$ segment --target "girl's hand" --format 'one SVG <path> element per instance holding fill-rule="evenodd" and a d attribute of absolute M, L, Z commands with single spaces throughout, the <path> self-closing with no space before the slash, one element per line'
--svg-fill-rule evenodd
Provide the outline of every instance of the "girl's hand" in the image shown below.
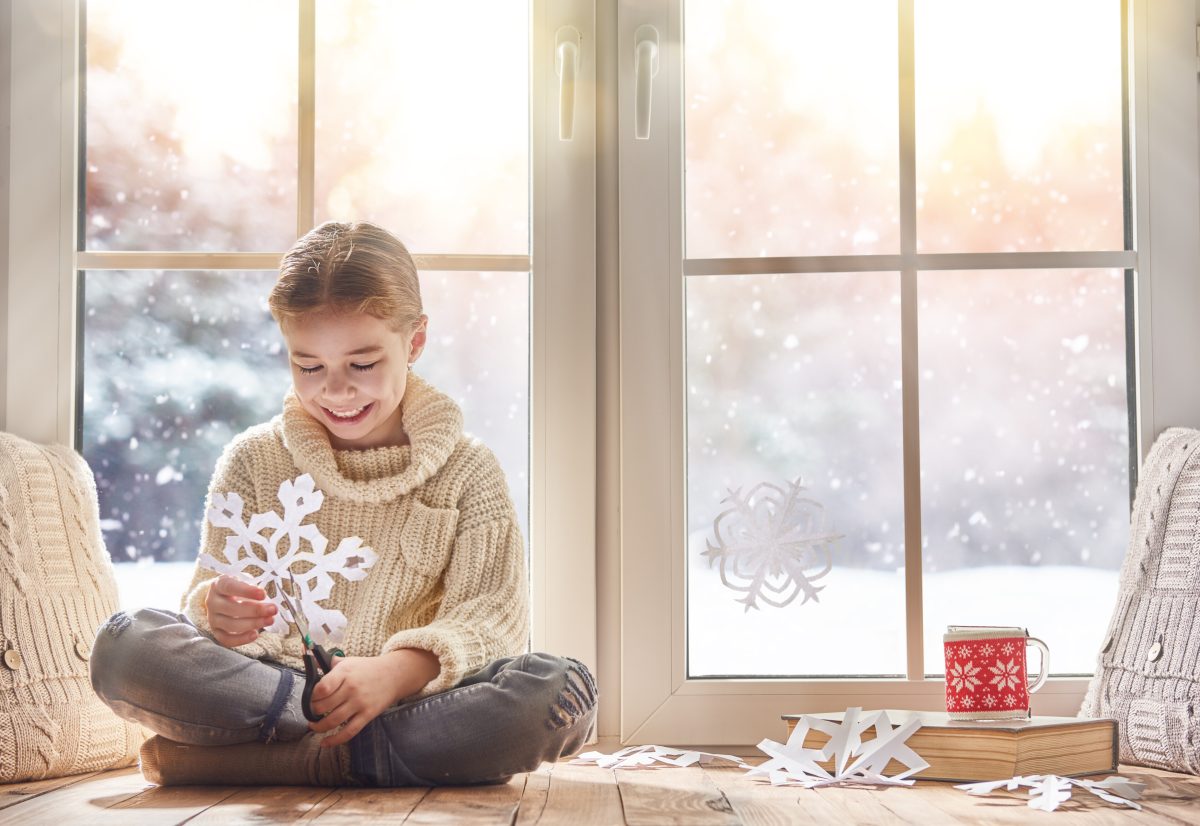
<path fill-rule="evenodd" d="M 333 668 L 316 685 L 311 696 L 311 706 L 314 712 L 326 715 L 319 721 L 308 725 L 314 732 L 329 732 L 341 726 L 340 730 L 322 740 L 321 747 L 333 747 L 348 742 L 379 714 L 400 700 L 418 692 L 440 672 L 440 664 L 435 654 L 420 649 L 401 649 L 376 657 L 334 657 Z"/>
<path fill-rule="evenodd" d="M 210 587 L 204 603 L 214 638 L 220 645 L 231 648 L 253 642 L 258 636 L 259 630 L 272 623 L 277 610 L 274 604 L 266 600 L 266 593 L 262 588 L 232 575 L 221 575 Z"/>

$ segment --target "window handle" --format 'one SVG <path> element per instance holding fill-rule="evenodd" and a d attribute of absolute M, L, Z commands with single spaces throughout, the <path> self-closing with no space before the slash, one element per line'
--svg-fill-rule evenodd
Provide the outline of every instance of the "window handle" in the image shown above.
<path fill-rule="evenodd" d="M 635 50 L 635 138 L 639 140 L 648 140 L 650 131 L 652 90 L 652 79 L 658 73 L 659 65 L 658 32 L 652 25 L 641 25 L 634 34 Z"/>
<path fill-rule="evenodd" d="M 581 34 L 573 26 L 563 26 L 557 30 L 555 37 L 555 71 L 559 79 L 559 140 L 568 141 L 573 140 L 576 77 L 578 69 Z"/>

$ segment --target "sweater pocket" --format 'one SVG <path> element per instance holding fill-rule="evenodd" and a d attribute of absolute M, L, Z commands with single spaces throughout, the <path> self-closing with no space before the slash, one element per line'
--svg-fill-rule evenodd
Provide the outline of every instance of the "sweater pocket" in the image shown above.
<path fill-rule="evenodd" d="M 413 499 L 400 536 L 401 550 L 407 563 L 421 573 L 432 578 L 439 578 L 446 567 L 454 542 L 459 511 L 455 509 L 431 508 Z"/>

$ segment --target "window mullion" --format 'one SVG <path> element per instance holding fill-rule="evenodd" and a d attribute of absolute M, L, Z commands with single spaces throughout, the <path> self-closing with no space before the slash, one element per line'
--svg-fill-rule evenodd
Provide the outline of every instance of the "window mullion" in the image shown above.
<path fill-rule="evenodd" d="M 899 177 L 901 257 L 904 263 L 900 279 L 903 463 L 907 676 L 908 680 L 922 680 L 924 676 L 921 509 L 920 482 L 918 324 L 916 253 L 915 113 L 914 65 L 915 57 L 913 0 L 898 0 L 898 31 Z"/>
<path fill-rule="evenodd" d="M 297 237 L 301 237 L 315 225 L 315 29 L 316 22 L 315 0 L 299 0 L 299 42 L 298 47 L 299 67 L 298 82 Z"/>

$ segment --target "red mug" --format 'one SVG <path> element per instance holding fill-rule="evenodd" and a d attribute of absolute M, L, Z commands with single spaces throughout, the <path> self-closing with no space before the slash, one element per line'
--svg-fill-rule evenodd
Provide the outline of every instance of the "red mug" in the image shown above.
<path fill-rule="evenodd" d="M 1026 629 L 1014 627 L 970 626 L 950 626 L 944 636 L 946 679 L 946 709 L 950 718 L 966 720 L 1028 718 L 1030 714 L 1030 695 L 1043 686 L 1048 674 L 1048 649 L 1044 642 L 1029 635 Z M 1031 645 L 1041 650 L 1041 670 L 1032 680 L 1027 670 L 1026 648 Z"/>

